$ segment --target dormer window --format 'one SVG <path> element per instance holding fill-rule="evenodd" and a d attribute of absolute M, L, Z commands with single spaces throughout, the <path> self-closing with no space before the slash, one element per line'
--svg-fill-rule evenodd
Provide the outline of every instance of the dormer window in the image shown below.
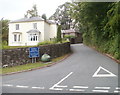
<path fill-rule="evenodd" d="M 33 23 L 33 29 L 37 29 L 37 23 Z"/>
<path fill-rule="evenodd" d="M 16 24 L 16 30 L 19 30 L 19 24 Z"/>

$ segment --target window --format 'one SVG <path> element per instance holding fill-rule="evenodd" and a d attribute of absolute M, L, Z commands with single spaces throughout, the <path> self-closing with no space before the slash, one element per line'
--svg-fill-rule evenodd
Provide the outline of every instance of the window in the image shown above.
<path fill-rule="evenodd" d="M 15 34 L 14 35 L 14 42 L 20 42 L 21 40 L 21 34 L 17 33 Z"/>
<path fill-rule="evenodd" d="M 18 35 L 14 34 L 14 39 L 15 43 L 17 40 L 17 36 Z"/>
<path fill-rule="evenodd" d="M 33 28 L 36 29 L 37 29 L 37 23 L 33 23 Z"/>
<path fill-rule="evenodd" d="M 38 35 L 35 33 L 31 33 L 33 34 L 29 34 L 28 39 L 30 41 L 38 41 Z"/>
<path fill-rule="evenodd" d="M 16 30 L 19 30 L 19 24 L 16 24 Z"/>
<path fill-rule="evenodd" d="M 20 41 L 20 33 L 18 36 L 18 41 Z"/>

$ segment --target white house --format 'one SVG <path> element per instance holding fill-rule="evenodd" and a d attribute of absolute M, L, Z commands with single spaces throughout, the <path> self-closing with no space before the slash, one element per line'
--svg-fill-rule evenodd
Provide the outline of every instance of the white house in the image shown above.
<path fill-rule="evenodd" d="M 23 18 L 18 20 L 12 21 L 9 23 L 9 46 L 25 46 L 36 45 L 39 43 L 37 42 L 47 41 L 51 40 L 51 39 L 56 37 L 57 35 L 57 24 L 54 22 L 49 20 L 45 21 L 45 20 L 39 17 L 32 17 L 30 18 Z"/>

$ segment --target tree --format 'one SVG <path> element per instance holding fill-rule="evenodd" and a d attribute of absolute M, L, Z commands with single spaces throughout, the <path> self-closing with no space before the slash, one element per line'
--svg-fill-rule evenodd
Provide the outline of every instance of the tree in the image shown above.
<path fill-rule="evenodd" d="M 2 22 L 2 42 L 6 43 L 7 45 L 8 41 L 8 33 L 9 29 L 8 26 L 9 20 L 4 20 L 0 21 L 1 24 Z"/>
<path fill-rule="evenodd" d="M 42 17 L 46 22 L 47 19 L 46 14 L 43 14 Z"/>
<path fill-rule="evenodd" d="M 48 19 L 50 19 L 54 20 L 60 24 L 61 24 L 61 27 L 63 30 L 70 29 L 70 26 L 72 22 L 72 20 L 69 13 L 70 9 L 70 4 L 72 3 L 66 2 L 65 4 L 61 5 L 57 8 L 55 13 Z"/>
<path fill-rule="evenodd" d="M 61 34 L 61 25 L 58 25 L 57 32 L 57 42 L 61 42 L 62 41 Z"/>
<path fill-rule="evenodd" d="M 78 24 L 78 27 L 83 29 L 83 42 L 87 45 L 93 46 L 97 49 L 103 52 L 108 53 L 112 55 L 116 58 L 120 60 L 120 31 L 119 33 L 120 27 L 120 2 L 80 2 L 82 3 L 78 2 L 80 3 L 73 3 L 71 15 L 71 17 L 75 19 L 75 20 Z"/>
<path fill-rule="evenodd" d="M 36 5 L 33 5 L 32 9 L 27 11 L 27 13 L 23 16 L 28 17 L 37 17 L 38 16 L 37 7 Z"/>

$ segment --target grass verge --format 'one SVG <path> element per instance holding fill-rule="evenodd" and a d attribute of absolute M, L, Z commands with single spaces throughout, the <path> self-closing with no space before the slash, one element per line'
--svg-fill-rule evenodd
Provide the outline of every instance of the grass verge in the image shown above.
<path fill-rule="evenodd" d="M 5 74 L 15 72 L 27 70 L 32 69 L 34 69 L 39 67 L 43 67 L 51 64 L 59 61 L 63 59 L 69 55 L 70 54 L 66 54 L 66 55 L 56 58 L 52 59 L 52 61 L 50 62 L 42 63 L 44 62 L 30 63 L 26 64 L 12 67 L 1 68 L 0 71 L 3 71 L 1 72 L 0 73 L 1 74 Z"/>

